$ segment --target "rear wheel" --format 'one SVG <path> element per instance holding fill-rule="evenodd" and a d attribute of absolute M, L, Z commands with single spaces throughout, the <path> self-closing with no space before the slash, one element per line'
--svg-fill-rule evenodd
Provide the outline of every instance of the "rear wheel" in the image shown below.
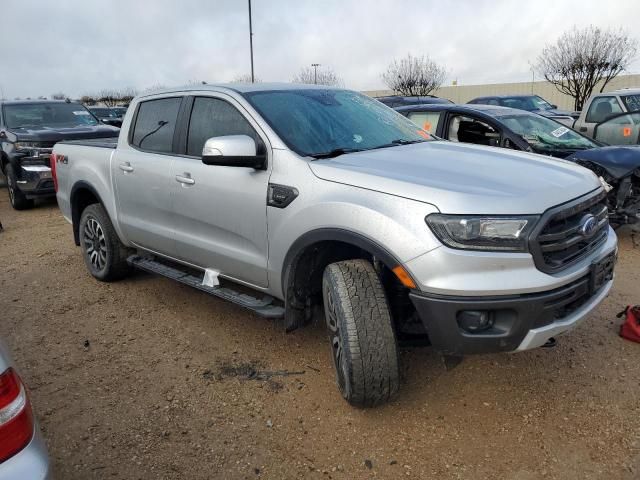
<path fill-rule="evenodd" d="M 344 398 L 353 406 L 371 407 L 387 402 L 399 389 L 399 375 L 397 343 L 384 291 L 378 276 L 370 262 L 363 260 L 349 260 L 331 264 L 326 267 L 323 277 L 323 292 L 326 324 L 332 351 L 338 386 Z"/>
<path fill-rule="evenodd" d="M 90 273 L 97 279 L 101 281 L 111 281 L 120 279 L 130 274 L 131 268 L 126 259 L 131 252 L 121 242 L 103 206 L 99 204 L 91 204 L 82 213 L 79 226 L 80 241 L 85 263 Z"/>
<path fill-rule="evenodd" d="M 14 167 L 10 163 L 6 167 L 7 186 L 10 200 L 12 207 L 16 210 L 23 210 L 32 208 L 34 203 L 32 199 L 27 199 L 23 192 L 17 187 L 17 179 Z"/>

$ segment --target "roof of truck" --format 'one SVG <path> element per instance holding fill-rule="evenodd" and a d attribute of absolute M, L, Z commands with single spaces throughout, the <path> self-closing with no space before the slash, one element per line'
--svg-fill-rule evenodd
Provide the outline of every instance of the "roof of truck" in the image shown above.
<path fill-rule="evenodd" d="M 611 92 L 603 92 L 599 94 L 601 95 L 606 95 L 607 93 L 622 94 L 640 94 L 640 88 L 636 87 L 632 87 L 634 88 L 624 88 L 615 90 Z"/>
<path fill-rule="evenodd" d="M 238 83 L 216 84 L 199 84 L 182 86 L 170 88 L 165 88 L 148 92 L 140 96 L 149 96 L 167 93 L 191 91 L 201 91 L 205 90 L 218 91 L 230 90 L 239 93 L 246 93 L 260 91 L 287 90 L 320 89 L 339 89 L 339 87 L 332 87 L 323 85 L 309 84 L 303 84 L 280 82 L 263 83 Z"/>

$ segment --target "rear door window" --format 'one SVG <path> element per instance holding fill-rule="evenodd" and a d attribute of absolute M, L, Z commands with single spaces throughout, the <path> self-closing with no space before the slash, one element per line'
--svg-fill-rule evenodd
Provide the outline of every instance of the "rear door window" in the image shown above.
<path fill-rule="evenodd" d="M 596 97 L 592 102 L 587 113 L 585 122 L 590 123 L 599 123 L 605 121 L 612 116 L 623 111 L 616 97 L 611 96 Z"/>
<path fill-rule="evenodd" d="M 173 150 L 173 140 L 178 113 L 182 98 L 180 97 L 171 97 L 141 102 L 138 108 L 137 116 L 131 142 L 133 146 L 143 150 L 162 153 L 171 153 Z"/>
<path fill-rule="evenodd" d="M 409 119 L 421 128 L 431 134 L 436 134 L 438 123 L 442 112 L 411 112 L 408 116 Z"/>
<path fill-rule="evenodd" d="M 187 155 L 200 157 L 206 140 L 213 137 L 232 135 L 247 135 L 257 141 L 258 135 L 248 121 L 236 108 L 226 101 L 220 99 L 208 97 L 199 97 L 194 100 L 188 131 L 187 146 Z"/>

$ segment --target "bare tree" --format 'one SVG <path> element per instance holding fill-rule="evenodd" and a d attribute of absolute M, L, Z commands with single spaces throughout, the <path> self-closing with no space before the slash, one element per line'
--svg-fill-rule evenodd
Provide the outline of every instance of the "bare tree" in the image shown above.
<path fill-rule="evenodd" d="M 238 75 L 229 83 L 252 83 L 251 74 L 240 74 L 242 75 Z M 259 83 L 262 81 L 259 77 L 254 77 L 253 83 Z"/>
<path fill-rule="evenodd" d="M 159 84 L 154 84 L 148 87 L 143 90 L 143 93 L 152 93 L 158 90 L 160 90 L 166 88 L 165 85 Z"/>
<path fill-rule="evenodd" d="M 112 89 L 105 89 L 100 91 L 98 97 L 98 101 L 103 103 L 107 107 L 112 107 L 116 106 L 119 100 L 119 95 L 117 91 Z"/>
<path fill-rule="evenodd" d="M 97 104 L 98 100 L 95 95 L 91 94 L 85 94 L 81 96 L 80 100 L 82 104 L 91 106 Z"/>
<path fill-rule="evenodd" d="M 446 70 L 428 57 L 422 56 L 417 58 L 410 54 L 399 60 L 394 60 L 388 67 L 385 73 L 382 74 L 382 79 L 388 88 L 402 95 L 413 96 L 426 96 L 441 86 L 444 81 L 447 74 Z"/>
<path fill-rule="evenodd" d="M 342 79 L 329 67 L 321 68 L 304 67 L 300 71 L 292 80 L 293 83 L 314 84 L 330 86 L 341 86 L 343 83 Z"/>
<path fill-rule="evenodd" d="M 126 87 L 124 88 L 118 92 L 119 99 L 119 103 L 122 104 L 126 104 L 130 103 L 133 99 L 134 97 L 138 95 L 138 91 L 135 88 L 131 87 Z"/>
<path fill-rule="evenodd" d="M 585 102 L 591 95 L 594 89 L 599 83 L 601 93 L 608 83 L 625 69 L 633 59 L 637 50 L 637 41 L 621 30 L 604 30 L 592 25 L 583 29 L 574 28 L 570 31 L 564 33 L 555 44 L 546 45 L 537 61 L 536 69 L 546 80 L 554 85 L 557 90 L 574 98 L 574 110 L 581 110 Z"/>
<path fill-rule="evenodd" d="M 61 92 L 59 92 L 52 94 L 51 97 L 54 100 L 64 100 L 68 97 L 63 93 Z"/>

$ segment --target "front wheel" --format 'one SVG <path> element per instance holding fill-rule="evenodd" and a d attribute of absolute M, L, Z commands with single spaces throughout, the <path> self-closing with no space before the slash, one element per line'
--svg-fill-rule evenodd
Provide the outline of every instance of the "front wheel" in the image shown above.
<path fill-rule="evenodd" d="M 10 163 L 6 167 L 7 188 L 9 195 L 10 203 L 15 210 L 23 210 L 32 208 L 34 203 L 32 199 L 27 199 L 17 185 L 17 179 L 14 167 Z"/>
<path fill-rule="evenodd" d="M 85 263 L 90 273 L 97 279 L 101 281 L 110 281 L 117 280 L 130 274 L 131 268 L 127 262 L 129 251 L 121 242 L 103 206 L 99 204 L 92 204 L 85 209 L 81 216 L 79 227 L 81 246 Z"/>
<path fill-rule="evenodd" d="M 358 259 L 333 263 L 326 267 L 323 276 L 323 292 L 325 315 L 338 386 L 344 398 L 354 406 L 371 407 L 387 402 L 397 391 L 399 387 L 398 355 L 396 338 L 384 291 L 378 276 L 371 263 L 365 260 Z"/>

